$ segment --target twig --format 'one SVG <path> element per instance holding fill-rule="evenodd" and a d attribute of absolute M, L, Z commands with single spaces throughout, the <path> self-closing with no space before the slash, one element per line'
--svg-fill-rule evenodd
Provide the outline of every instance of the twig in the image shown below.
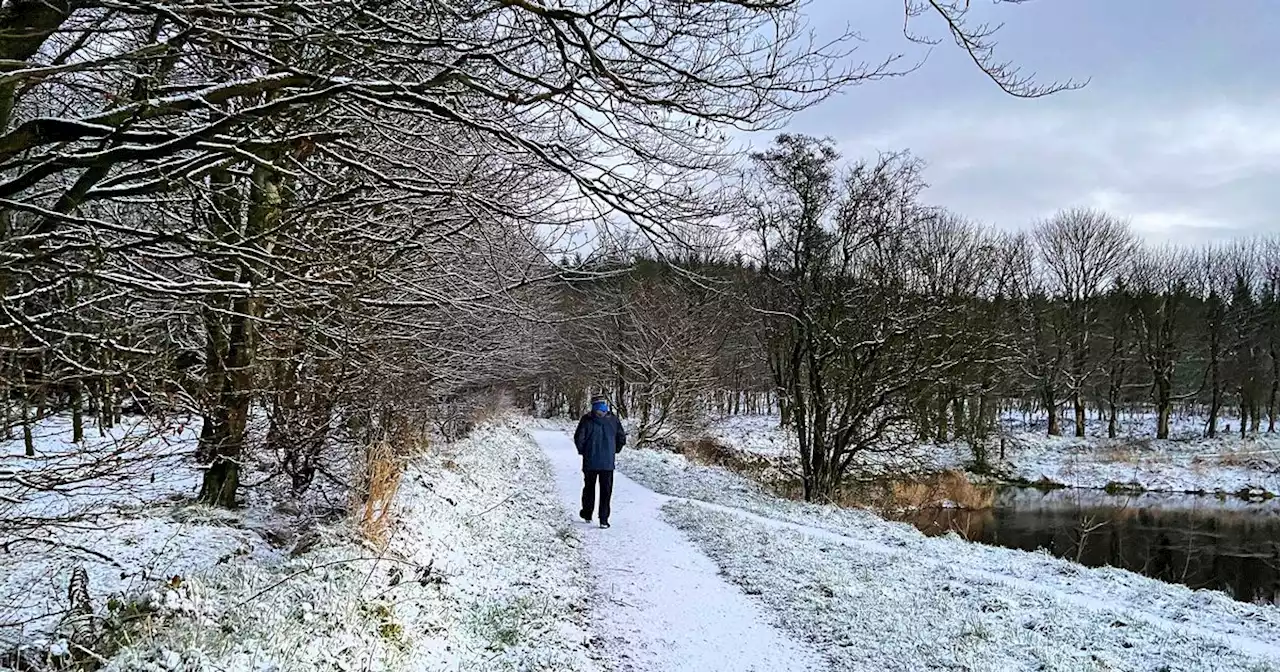
<path fill-rule="evenodd" d="M 33 616 L 27 618 L 19 621 L 0 622 L 0 629 L 16 628 L 36 622 L 49 617 L 66 615 L 71 610 L 67 609 L 62 609 L 56 611 L 48 612 Z"/>
<path fill-rule="evenodd" d="M 108 562 L 118 569 L 125 570 L 125 567 L 115 559 L 100 552 L 79 545 L 47 539 L 43 539 L 31 537 L 19 537 L 6 541 L 4 545 L 5 552 L 10 552 L 10 546 L 15 543 L 22 542 L 37 542 L 46 544 L 52 546 L 57 546 L 75 550 L 100 558 Z"/>
<path fill-rule="evenodd" d="M 503 500 L 479 513 L 468 516 L 465 520 L 470 520 L 490 512 L 515 498 L 519 493 L 518 491 L 513 493 Z"/>

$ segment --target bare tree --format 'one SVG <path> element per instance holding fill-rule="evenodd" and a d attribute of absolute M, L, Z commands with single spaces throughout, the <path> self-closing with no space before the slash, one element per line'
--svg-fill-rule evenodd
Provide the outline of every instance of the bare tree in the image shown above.
<path fill-rule="evenodd" d="M 949 321 L 936 323 L 933 328 L 965 342 L 962 347 L 974 354 L 967 366 L 954 368 L 951 375 L 937 377 L 935 392 L 924 392 L 921 397 L 932 396 L 932 410 L 925 410 L 926 425 L 936 429 L 936 439 L 941 442 L 950 441 L 952 429 L 956 436 L 980 443 L 991 423 L 995 408 L 991 395 L 995 392 L 996 368 L 1009 362 L 1009 352 L 996 336 L 998 308 L 990 303 L 1007 290 L 998 271 L 999 256 L 993 235 L 974 223 L 950 212 L 940 212 L 921 223 L 914 243 L 908 248 L 908 272 L 912 275 L 911 290 L 932 301 L 947 304 L 950 309 L 945 316 Z"/>
<path fill-rule="evenodd" d="M 1060 323 L 1062 312 L 1049 295 L 1044 274 L 1040 272 L 1035 263 L 1035 250 L 1027 234 L 1020 233 L 1006 237 L 1001 246 L 1003 264 L 1008 270 L 1015 317 L 1013 335 L 1014 348 L 1022 353 L 1021 364 L 1020 389 L 1014 390 L 1017 396 L 1029 397 L 1037 402 L 1047 415 L 1047 433 L 1052 436 L 1060 435 L 1059 413 L 1060 389 L 1067 352 L 1061 334 L 1063 327 Z"/>
<path fill-rule="evenodd" d="M 1280 236 L 1274 236 L 1263 241 L 1260 252 L 1261 282 L 1262 286 L 1260 304 L 1261 328 L 1265 336 L 1265 347 L 1270 363 L 1270 382 L 1267 405 L 1268 411 L 1268 433 L 1275 433 L 1277 423 L 1277 414 L 1280 410 Z"/>
<path fill-rule="evenodd" d="M 915 395 L 924 380 L 934 383 L 962 364 L 961 346 L 931 325 L 945 323 L 950 306 L 925 298 L 913 282 L 908 251 L 935 212 L 919 204 L 921 163 L 905 154 L 882 155 L 876 162 L 854 164 L 842 178 L 836 176 L 838 155 L 828 142 L 802 136 L 781 135 L 772 149 L 754 155 L 760 182 L 743 222 L 759 250 L 763 285 L 750 302 L 764 317 L 762 339 L 789 422 L 798 436 L 806 499 L 828 498 L 840 488 L 856 457 L 870 451 L 891 451 L 916 437 Z"/>
<path fill-rule="evenodd" d="M 1169 423 L 1174 402 L 1187 396 L 1177 391 L 1179 366 L 1189 347 L 1187 335 L 1197 318 L 1193 311 L 1194 289 L 1194 263 L 1187 252 L 1175 247 L 1141 252 L 1135 260 L 1132 278 L 1134 295 L 1134 321 L 1141 353 L 1150 371 L 1155 404 L 1158 416 L 1157 438 L 1169 439 Z"/>
<path fill-rule="evenodd" d="M 1085 436 L 1085 407 L 1084 390 L 1095 369 L 1090 350 L 1095 335 L 1100 297 L 1112 287 L 1120 273 L 1137 248 L 1137 240 L 1127 223 L 1100 211 L 1085 209 L 1071 209 L 1060 212 L 1052 218 L 1037 225 L 1034 236 L 1040 261 L 1047 275 L 1053 296 L 1064 303 L 1068 323 L 1062 334 L 1066 341 L 1067 361 L 1066 379 L 1074 407 L 1075 435 Z"/>

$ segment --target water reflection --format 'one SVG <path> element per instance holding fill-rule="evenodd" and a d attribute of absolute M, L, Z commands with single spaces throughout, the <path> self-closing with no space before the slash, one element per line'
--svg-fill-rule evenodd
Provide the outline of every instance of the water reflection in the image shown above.
<path fill-rule="evenodd" d="M 1098 491 L 1062 490 L 1043 492 L 1034 489 L 1005 486 L 994 489 L 994 507 L 985 510 L 927 509 L 903 517 L 927 534 L 936 535 L 952 530 L 973 541 L 1030 551 L 1040 548 L 1091 567 L 1110 566 L 1125 568 L 1161 580 L 1223 591 L 1243 601 L 1280 604 L 1280 501 L 1252 503 L 1235 498 L 1147 493 L 1135 495 L 1109 495 Z"/>

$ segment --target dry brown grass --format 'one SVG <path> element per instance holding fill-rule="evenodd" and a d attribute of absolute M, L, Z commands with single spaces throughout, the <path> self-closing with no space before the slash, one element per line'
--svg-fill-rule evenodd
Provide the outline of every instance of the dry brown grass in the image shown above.
<path fill-rule="evenodd" d="M 1082 459 L 1101 462 L 1135 464 L 1139 462 L 1161 463 L 1169 461 L 1170 457 L 1167 453 L 1155 451 L 1151 439 L 1141 439 L 1109 440 L 1097 448 L 1082 454 Z"/>
<path fill-rule="evenodd" d="M 888 516 L 901 511 L 937 507 L 946 499 L 967 510 L 985 510 L 995 506 L 995 487 L 973 484 L 962 471 L 948 470 L 940 473 L 905 479 L 889 479 L 863 483 L 850 483 L 839 491 L 830 503 L 847 508 L 865 508 Z M 753 479 L 778 496 L 798 501 L 804 498 L 803 485 L 798 478 L 786 477 L 767 458 L 738 452 L 714 439 L 704 438 L 678 443 L 675 450 L 697 464 L 720 467 Z"/>
<path fill-rule="evenodd" d="M 906 513 L 892 517 L 898 520 L 911 523 L 927 536 L 937 536 L 951 532 L 955 532 L 963 538 L 972 541 L 984 538 L 989 526 L 994 523 L 994 515 L 992 509 L 970 510 L 931 508 Z"/>
<path fill-rule="evenodd" d="M 684 455 L 694 462 L 703 465 L 724 467 L 734 471 L 740 471 L 748 466 L 748 458 L 730 448 L 717 440 L 707 437 L 698 439 L 680 442 L 676 445 L 676 452 Z"/>
<path fill-rule="evenodd" d="M 511 408 L 508 400 L 501 396 L 491 394 L 483 397 L 471 406 L 471 410 L 468 419 L 473 426 L 494 422 L 511 413 Z"/>
<path fill-rule="evenodd" d="M 973 484 L 964 473 L 956 470 L 947 470 L 942 473 L 919 480 L 907 481 L 893 481 L 891 488 L 895 503 L 904 508 L 924 508 L 936 505 L 943 501 L 952 501 L 961 508 L 973 510 L 993 508 L 995 501 L 995 491 L 992 487 Z"/>
<path fill-rule="evenodd" d="M 988 485 L 974 485 L 964 473 L 957 470 L 948 470 L 943 472 L 904 479 L 894 479 L 858 484 L 844 489 L 837 502 L 840 506 L 866 508 L 888 516 L 904 510 L 915 510 L 941 507 L 943 502 L 952 502 L 962 510 L 983 510 L 992 508 L 995 503 L 995 488 Z"/>
<path fill-rule="evenodd" d="M 358 501 L 355 509 L 358 513 L 357 527 L 364 538 L 379 549 L 384 549 L 389 539 L 395 513 L 394 503 L 409 459 L 426 451 L 429 444 L 423 432 L 405 430 L 395 439 L 385 437 L 367 446 L 364 452 L 364 467 L 359 486 L 356 490 Z"/>

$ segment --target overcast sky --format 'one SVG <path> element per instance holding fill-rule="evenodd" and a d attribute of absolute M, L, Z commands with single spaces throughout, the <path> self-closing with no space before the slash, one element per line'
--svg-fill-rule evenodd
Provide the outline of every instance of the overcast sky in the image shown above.
<path fill-rule="evenodd" d="M 1066 206 L 1095 206 L 1132 219 L 1136 229 L 1149 240 L 1201 241 L 1280 231 L 1280 0 L 1034 0 L 1025 4 L 992 6 L 988 0 L 973 0 L 975 10 L 1006 24 L 999 34 L 1000 55 L 1047 79 L 1091 79 L 1086 89 L 1034 100 L 1015 99 L 1000 92 L 949 42 L 934 48 L 923 68 L 907 77 L 862 85 L 797 116 L 786 130 L 836 138 L 846 157 L 874 155 L 877 150 L 908 149 L 928 162 L 929 201 L 1002 228 L 1017 229 Z M 847 25 L 859 30 L 866 41 L 857 53 L 867 61 L 898 51 L 918 60 L 925 52 L 907 43 L 901 35 L 901 3 L 890 0 L 812 0 L 811 22 L 820 32 Z M 943 34 L 935 21 L 917 26 L 935 36 Z"/>

